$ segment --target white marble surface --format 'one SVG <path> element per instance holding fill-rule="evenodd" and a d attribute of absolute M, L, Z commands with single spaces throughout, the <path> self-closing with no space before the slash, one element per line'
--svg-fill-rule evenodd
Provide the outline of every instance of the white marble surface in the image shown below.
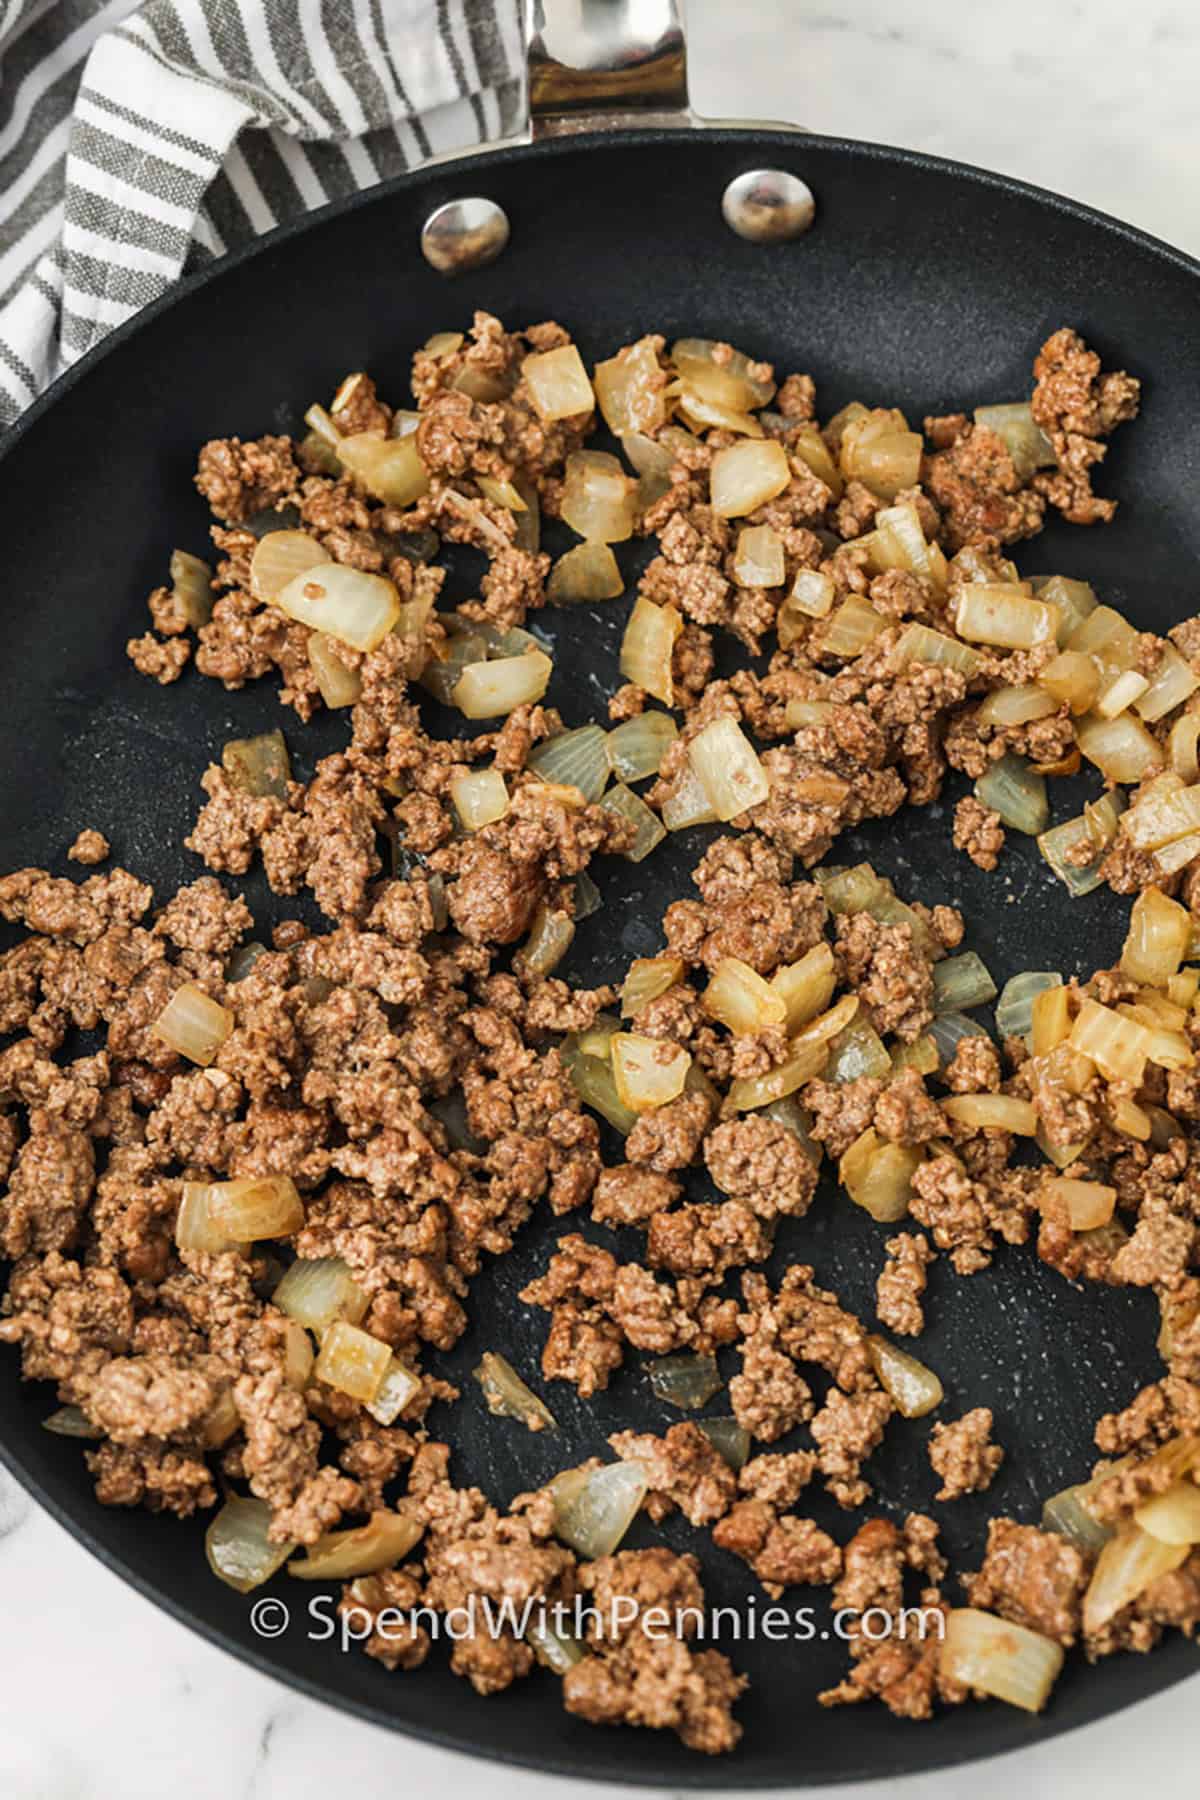
<path fill-rule="evenodd" d="M 1182 0 L 1050 0 L 996 6 L 992 0 L 838 0 L 801 5 L 782 0 L 691 0 L 694 99 L 708 115 L 787 117 L 816 129 L 924 148 L 1053 186 L 1200 253 L 1200 116 L 1194 98 L 1200 15 Z M 210 1648 L 124 1588 L 0 1474 L 0 1589 L 3 1625 L 3 1705 L 0 1709 L 0 1795 L 10 1800 L 287 1800 L 334 1793 L 369 1800 L 440 1790 L 454 1800 L 485 1783 L 488 1796 L 583 1800 L 584 1785 L 482 1767 L 421 1745 L 408 1745 L 298 1697 Z M 962 1774 L 914 1778 L 898 1785 L 908 1800 L 955 1800 L 968 1782 L 973 1800 L 1002 1800 L 1017 1786 L 1032 1799 L 1099 1800 L 1134 1789 L 1173 1799 L 1194 1793 L 1194 1724 L 1200 1687 L 1193 1681 L 1111 1722 Z M 840 1789 L 846 1800 L 869 1790 Z"/>

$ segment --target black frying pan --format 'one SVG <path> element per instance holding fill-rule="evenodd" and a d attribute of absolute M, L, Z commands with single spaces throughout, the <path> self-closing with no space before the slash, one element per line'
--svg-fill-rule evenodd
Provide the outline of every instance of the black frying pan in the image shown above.
<path fill-rule="evenodd" d="M 1144 416 L 1119 433 L 1100 485 L 1123 501 L 1114 527 L 1087 532 L 1057 525 L 1019 553 L 1023 569 L 1086 576 L 1142 626 L 1161 630 L 1196 608 L 1195 497 L 1200 487 L 1198 265 L 1136 232 L 1025 186 L 924 157 L 828 138 L 721 129 L 687 135 L 650 130 L 480 155 L 467 164 L 403 178 L 287 229 L 184 286 L 71 371 L 11 434 L 1 471 L 4 655 L 0 662 L 1 865 L 65 868 L 64 849 L 84 823 L 105 829 L 120 859 L 168 893 L 201 871 L 181 843 L 200 799 L 198 777 L 223 740 L 283 723 L 300 773 L 344 739 L 340 721 L 299 728 L 266 683 L 232 695 L 193 675 L 161 691 L 134 674 L 122 651 L 175 544 L 203 551 L 208 516 L 189 485 L 197 445 L 208 436 L 286 429 L 349 368 L 370 368 L 386 395 L 404 396 L 411 347 L 483 306 L 515 325 L 553 315 L 571 326 L 589 360 L 651 329 L 724 338 L 817 379 L 823 417 L 852 397 L 899 404 L 913 416 L 1024 395 L 1036 346 L 1064 321 L 1145 381 Z M 548 1674 L 486 1701 L 448 1672 L 442 1652 L 420 1674 L 400 1675 L 307 1637 L 307 1590 L 281 1576 L 271 1587 L 293 1606 L 293 1629 L 266 1647 L 250 1632 L 247 1603 L 208 1574 L 199 1525 L 98 1507 L 77 1446 L 41 1430 L 53 1394 L 18 1382 L 15 1353 L 0 1353 L 0 1456 L 77 1539 L 174 1615 L 260 1668 L 333 1705 L 453 1747 L 550 1770 L 673 1786 L 786 1786 L 905 1773 L 1012 1749 L 1108 1714 L 1190 1673 L 1195 1649 L 1176 1639 L 1150 1658 L 1112 1658 L 1093 1671 L 1072 1663 L 1039 1721 L 994 1704 L 965 1707 L 925 1726 L 897 1722 L 876 1705 L 824 1713 L 813 1695 L 839 1676 L 845 1651 L 832 1642 L 722 1644 L 751 1678 L 740 1751 L 713 1763 L 684 1752 L 667 1734 L 595 1729 L 564 1715 Z M 1090 1462 L 1092 1421 L 1157 1375 L 1152 1303 L 1132 1291 L 1074 1290 L 1025 1251 L 1002 1251 L 990 1273 L 962 1282 L 937 1265 L 923 1354 L 945 1377 L 948 1416 L 988 1403 L 1010 1457 L 985 1502 L 940 1508 L 957 1567 L 976 1567 L 989 1511 L 1036 1519 L 1042 1497 L 1081 1476 Z M 839 861 L 870 855 L 913 898 L 957 900 L 998 981 L 1026 966 L 1088 972 L 1116 955 L 1125 907 L 1105 894 L 1072 904 L 1021 839 L 993 878 L 949 850 L 951 790 L 938 806 L 882 823 L 837 848 Z M 668 1419 L 634 1368 L 589 1404 L 555 1387 L 560 1436 L 538 1439 L 486 1414 L 467 1373 L 487 1346 L 533 1374 L 546 1320 L 517 1306 L 515 1291 L 544 1265 L 555 1228 L 544 1218 L 478 1284 L 469 1336 L 438 1368 L 466 1385 L 453 1425 L 458 1480 L 479 1480 L 499 1502 L 590 1453 L 621 1423 L 662 1430 Z M 641 866 L 606 865 L 606 909 L 582 927 L 566 971 L 575 980 L 607 978 L 659 942 L 656 923 L 703 847 L 702 831 Z M 869 1315 L 884 1234 L 827 1184 L 808 1219 L 783 1224 L 776 1261 L 809 1260 L 850 1305 Z M 573 724 L 602 713 L 628 600 L 591 611 L 541 615 L 557 644 L 552 700 Z M 512 244 L 494 265 L 450 286 L 414 253 L 431 205 L 470 192 L 494 197 L 512 220 Z M 793 243 L 750 245 L 724 227 L 718 202 L 729 177 L 762 164 L 800 173 L 817 196 L 817 227 Z M 896 1422 L 869 1469 L 886 1513 L 932 1504 L 924 1425 Z M 700 1553 L 711 1600 L 743 1606 L 753 1584 L 743 1567 L 675 1520 L 663 1537 Z M 251 880 L 247 891 L 262 925 L 297 911 Z M 452 572 L 451 599 L 470 594 L 479 569 L 466 558 Z M 818 1504 L 818 1517 L 847 1537 L 852 1521 Z"/>

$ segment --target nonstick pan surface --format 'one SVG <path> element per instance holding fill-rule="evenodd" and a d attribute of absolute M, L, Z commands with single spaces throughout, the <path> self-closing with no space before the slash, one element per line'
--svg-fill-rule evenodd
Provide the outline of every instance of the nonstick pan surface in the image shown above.
<path fill-rule="evenodd" d="M 118 859 L 168 895 L 202 870 L 181 844 L 200 802 L 199 777 L 224 740 L 282 724 L 300 775 L 345 739 L 339 719 L 300 727 L 266 682 L 232 694 L 190 672 L 175 688 L 158 689 L 135 674 L 123 653 L 174 545 L 205 551 L 208 513 L 190 484 L 197 446 L 208 437 L 288 429 L 350 369 L 369 368 L 386 396 L 404 400 L 411 348 L 483 307 L 515 326 L 553 316 L 571 328 L 589 361 L 650 330 L 721 338 L 816 378 L 822 417 L 851 398 L 902 406 L 912 417 L 1025 395 L 1037 346 L 1063 322 L 1144 380 L 1143 415 L 1118 433 L 1098 485 L 1122 501 L 1115 525 L 1088 532 L 1057 524 L 1016 553 L 1022 570 L 1084 576 L 1139 625 L 1160 631 L 1197 609 L 1196 495 L 1200 488 L 1198 266 L 1123 226 L 1019 185 L 926 158 L 821 137 L 722 131 L 678 135 L 643 132 L 492 155 L 399 180 L 283 231 L 183 288 L 74 369 L 16 428 L 0 464 L 3 587 L 0 591 L 0 865 L 67 869 L 64 850 L 85 823 L 105 830 Z M 811 1642 L 719 1641 L 753 1683 L 739 1710 L 746 1736 L 733 1757 L 708 1762 L 663 1733 L 601 1730 L 566 1717 L 545 1673 L 487 1701 L 449 1673 L 444 1650 L 407 1676 L 321 1640 L 308 1589 L 279 1576 L 267 1591 L 291 1606 L 292 1626 L 268 1645 L 252 1634 L 248 1603 L 209 1575 L 200 1523 L 98 1507 L 77 1445 L 42 1431 L 53 1393 L 18 1381 L 16 1354 L 0 1353 L 0 1455 L 18 1478 L 97 1556 L 179 1618 L 257 1666 L 340 1708 L 448 1746 L 553 1771 L 670 1786 L 795 1786 L 927 1769 L 1033 1743 L 1114 1711 L 1190 1673 L 1195 1649 L 1177 1639 L 1152 1656 L 1068 1666 L 1043 1719 L 988 1703 L 914 1727 L 873 1706 L 824 1712 L 814 1698 L 845 1666 L 819 1595 L 789 1590 L 789 1606 L 815 1601 Z M 1001 1250 L 990 1272 L 964 1281 L 935 1266 L 923 1354 L 946 1381 L 946 1416 L 986 1403 L 1009 1457 L 986 1499 L 935 1508 L 923 1423 L 896 1422 L 868 1469 L 883 1513 L 935 1510 L 958 1569 L 977 1567 L 989 1513 L 1036 1519 L 1042 1498 L 1087 1471 L 1093 1422 L 1158 1375 L 1153 1302 L 1138 1292 L 1072 1288 L 1025 1250 Z M 1086 974 L 1118 954 L 1125 905 L 1105 892 L 1072 904 L 1025 840 L 1016 839 L 993 877 L 950 851 L 951 785 L 939 805 L 879 822 L 837 845 L 836 861 L 872 859 L 906 897 L 956 902 L 998 981 L 1027 966 Z M 498 1503 L 591 1453 L 620 1425 L 662 1430 L 669 1421 L 634 1366 L 590 1403 L 558 1384 L 548 1394 L 563 1429 L 540 1439 L 487 1414 L 469 1373 L 483 1348 L 497 1348 L 534 1379 L 546 1321 L 515 1301 L 565 1223 L 540 1216 L 475 1287 L 470 1331 L 453 1354 L 428 1361 L 464 1389 L 451 1421 L 457 1480 L 479 1482 Z M 683 892 L 707 834 L 697 831 L 638 866 L 604 865 L 605 909 L 582 925 L 564 973 L 576 981 L 608 979 L 658 945 L 662 910 Z M 804 1260 L 855 1309 L 870 1316 L 884 1233 L 826 1183 L 808 1218 L 784 1222 L 773 1267 Z M 625 601 L 538 616 L 556 643 L 552 701 L 571 724 L 602 716 L 633 584 Z M 819 213 L 812 233 L 788 245 L 750 246 L 722 225 L 719 197 L 730 176 L 763 163 L 793 169 L 814 188 Z M 431 204 L 471 192 L 496 198 L 512 219 L 512 244 L 495 265 L 450 284 L 420 260 L 416 237 Z M 710 1600 L 749 1615 L 752 1581 L 744 1567 L 675 1519 L 662 1537 L 701 1556 Z M 244 884 L 260 927 L 305 911 L 252 877 Z M 470 597 L 481 566 L 466 552 L 452 565 L 448 603 Z M 852 1520 L 816 1502 L 817 1517 L 844 1539 Z M 1056 787 L 1056 817 L 1079 810 L 1076 796 Z M 646 553 L 619 547 L 632 577 Z"/>

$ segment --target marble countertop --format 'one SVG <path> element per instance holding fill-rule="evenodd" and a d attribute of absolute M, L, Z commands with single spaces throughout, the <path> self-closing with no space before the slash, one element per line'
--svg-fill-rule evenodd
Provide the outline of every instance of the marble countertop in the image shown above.
<path fill-rule="evenodd" d="M 1079 198 L 1200 255 L 1200 186 L 1192 177 L 1200 152 L 1194 76 L 1200 21 L 1186 0 L 1043 0 L 996 6 L 992 0 L 911 0 L 901 9 L 888 0 L 757 1 L 735 8 L 715 0 L 690 0 L 694 100 L 708 115 L 790 119 L 823 131 L 917 147 L 1011 173 Z M 389 1736 L 299 1697 L 216 1651 L 127 1590 L 0 1473 L 0 1591 L 4 1596 L 4 1703 L 0 1718 L 0 1795 L 17 1800 L 272 1800 L 303 1800 L 329 1792 L 373 1800 L 440 1790 L 454 1800 L 484 1783 L 492 1800 L 583 1800 L 584 1785 L 493 1768 Z M 973 1800 L 1002 1800 L 1018 1785 L 1031 1799 L 1096 1800 L 1134 1788 L 1172 1800 L 1194 1789 L 1194 1720 L 1200 1688 L 1191 1681 L 1117 1719 L 995 1763 L 896 1784 L 908 1800 L 951 1800 L 969 1780 Z M 844 1800 L 868 1791 L 843 1788 Z"/>

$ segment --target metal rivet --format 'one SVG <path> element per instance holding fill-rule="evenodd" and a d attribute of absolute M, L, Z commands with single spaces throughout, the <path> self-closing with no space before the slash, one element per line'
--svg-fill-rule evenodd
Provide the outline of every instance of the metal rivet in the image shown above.
<path fill-rule="evenodd" d="M 455 274 L 480 268 L 497 258 L 508 243 L 510 232 L 509 221 L 503 209 L 495 202 L 479 195 L 446 202 L 434 210 L 426 220 L 421 233 L 421 249 L 428 263 L 441 274 Z"/>
<path fill-rule="evenodd" d="M 815 216 L 815 199 L 807 184 L 795 175 L 781 169 L 757 169 L 735 177 L 726 187 L 722 201 L 723 216 L 732 230 L 742 238 L 756 242 L 785 241 L 801 235 L 811 227 Z"/>

